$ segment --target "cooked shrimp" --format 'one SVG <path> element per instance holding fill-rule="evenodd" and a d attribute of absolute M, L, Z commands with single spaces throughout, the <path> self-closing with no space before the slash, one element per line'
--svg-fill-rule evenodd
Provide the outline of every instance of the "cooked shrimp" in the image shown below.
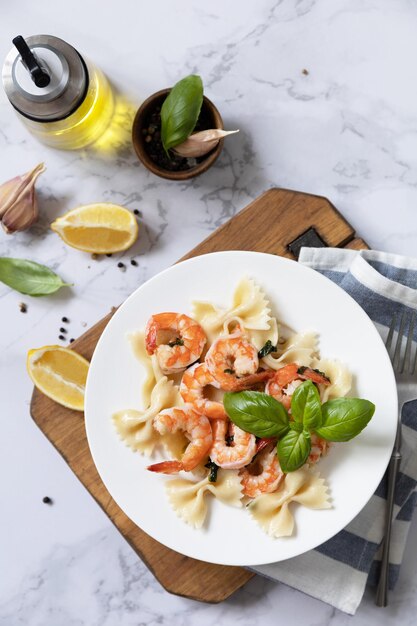
<path fill-rule="evenodd" d="M 206 340 L 206 336 L 200 324 L 185 314 L 166 312 L 152 315 L 147 324 L 145 334 L 145 343 L 147 352 L 151 355 L 156 353 L 159 365 L 165 374 L 180 372 L 194 362 L 201 356 Z"/>
<path fill-rule="evenodd" d="M 249 497 L 254 498 L 263 493 L 270 493 L 276 490 L 282 480 L 284 475 L 281 469 L 276 452 L 275 446 L 269 445 L 258 454 L 250 465 L 241 469 L 239 474 L 242 478 L 243 493 Z"/>
<path fill-rule="evenodd" d="M 190 441 L 185 451 L 181 460 L 165 461 L 148 466 L 147 470 L 169 474 L 177 473 L 182 470 L 186 471 L 190 471 L 196 467 L 208 452 L 212 444 L 213 439 L 211 426 L 209 420 L 204 416 L 196 412 L 191 405 L 184 405 L 183 407 L 171 408 L 163 410 L 154 418 L 153 423 L 154 428 L 162 435 L 179 431 L 183 431 Z"/>
<path fill-rule="evenodd" d="M 258 373 L 259 362 L 257 348 L 246 339 L 240 331 L 231 335 L 220 337 L 212 344 L 206 355 L 206 363 L 210 373 L 219 384 L 222 389 L 228 391 L 236 391 L 249 388 L 267 379 L 272 376 L 275 372 L 265 370 Z"/>
<path fill-rule="evenodd" d="M 315 433 L 311 433 L 311 450 L 308 458 L 307 463 L 311 465 L 316 463 L 320 460 L 321 456 L 323 456 L 327 453 L 329 446 L 329 442 L 321 438 Z"/>
<path fill-rule="evenodd" d="M 265 393 L 273 397 L 281 403 L 282 403 L 287 410 L 290 409 L 291 403 L 291 399 L 292 395 L 295 390 L 303 381 L 300 379 L 293 381 L 287 385 L 283 387 L 277 382 L 276 375 L 267 382 L 265 389 Z"/>
<path fill-rule="evenodd" d="M 242 430 L 232 423 L 221 420 L 216 420 L 212 423 L 213 437 L 213 444 L 210 451 L 210 458 L 220 467 L 227 469 L 239 469 L 250 463 L 256 451 L 256 440 L 255 436 Z M 229 446 L 226 441 L 227 437 L 230 442 Z"/>
<path fill-rule="evenodd" d="M 204 389 L 209 385 L 219 388 L 220 386 L 208 370 L 206 363 L 197 363 L 186 370 L 183 375 L 180 386 L 180 393 L 185 403 L 191 403 L 196 411 L 204 415 L 210 419 L 228 419 L 227 415 L 222 402 L 210 400 L 204 396 Z"/>
<path fill-rule="evenodd" d="M 308 367 L 300 366 L 295 363 L 291 363 L 276 371 L 273 377 L 266 384 L 265 392 L 273 397 L 283 404 L 289 410 L 291 403 L 291 397 L 297 387 L 305 380 L 310 380 L 317 384 L 329 385 L 330 381 L 325 375 Z"/>

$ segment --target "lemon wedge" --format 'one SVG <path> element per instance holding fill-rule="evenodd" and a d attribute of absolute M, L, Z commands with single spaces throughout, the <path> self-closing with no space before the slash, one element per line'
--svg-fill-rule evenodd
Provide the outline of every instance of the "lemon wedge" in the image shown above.
<path fill-rule="evenodd" d="M 84 411 L 84 395 L 89 363 L 86 359 L 72 350 L 62 347 L 53 345 L 29 350 L 27 357 L 27 370 L 35 386 L 47 396 L 65 407 L 80 411 Z"/>
<path fill-rule="evenodd" d="M 128 249 L 137 240 L 139 229 L 135 216 L 126 208 L 110 203 L 97 203 L 81 206 L 68 212 L 54 221 L 51 225 L 51 229 L 59 235 L 65 243 L 77 249 L 92 253 L 101 254 L 117 252 Z"/>

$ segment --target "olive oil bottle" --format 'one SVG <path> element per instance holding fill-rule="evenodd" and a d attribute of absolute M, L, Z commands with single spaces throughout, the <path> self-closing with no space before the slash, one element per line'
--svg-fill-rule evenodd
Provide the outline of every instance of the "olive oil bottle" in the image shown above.
<path fill-rule="evenodd" d="M 21 35 L 13 39 L 14 47 L 7 56 L 3 68 L 3 85 L 8 98 L 21 120 L 32 134 L 40 141 L 54 148 L 72 150 L 83 148 L 100 138 L 110 123 L 114 113 L 114 100 L 111 88 L 104 74 L 88 60 L 84 59 L 76 49 L 61 39 L 47 35 L 36 35 L 24 39 Z"/>

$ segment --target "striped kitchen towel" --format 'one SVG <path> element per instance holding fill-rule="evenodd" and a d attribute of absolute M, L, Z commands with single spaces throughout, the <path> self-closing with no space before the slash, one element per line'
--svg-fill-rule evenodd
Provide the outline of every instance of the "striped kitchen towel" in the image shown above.
<path fill-rule="evenodd" d="M 376 585 L 380 564 L 385 505 L 386 481 L 385 476 L 375 493 L 359 515 L 344 529 L 331 539 L 313 550 L 284 562 L 251 568 L 258 573 L 291 586 L 350 614 L 354 614 L 361 601 L 366 584 Z M 417 309 L 417 261 L 401 256 L 375 251 L 359 251 L 325 248 L 302 248 L 299 258 L 300 262 L 318 271 L 336 283 L 360 304 L 375 324 L 384 341 L 394 313 L 396 313 L 398 322 L 402 312 L 414 313 Z M 402 459 L 399 477 L 397 482 L 391 544 L 389 582 L 392 590 L 397 581 L 413 513 L 417 499 L 417 401 L 412 400 L 404 406 L 402 414 L 403 434 Z M 400 401 L 402 390 L 400 384 L 398 390 Z M 417 326 L 413 340 L 417 341 Z"/>

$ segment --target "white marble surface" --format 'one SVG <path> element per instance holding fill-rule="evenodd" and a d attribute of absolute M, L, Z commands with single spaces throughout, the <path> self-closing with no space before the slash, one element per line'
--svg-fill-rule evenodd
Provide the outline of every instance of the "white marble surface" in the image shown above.
<path fill-rule="evenodd" d="M 13 237 L 0 234 L 0 253 L 44 262 L 75 283 L 74 289 L 46 299 L 27 299 L 0 286 L 1 327 L 0 546 L 0 624 L 6 626 L 127 626 L 139 624 L 267 624 L 293 623 L 316 625 L 415 623 L 417 604 L 417 524 L 413 529 L 399 583 L 388 609 L 377 609 L 368 593 L 354 619 L 293 590 L 258 577 L 220 606 L 205 605 L 168 595 L 139 560 L 30 419 L 28 410 L 31 388 L 24 365 L 27 348 L 56 342 L 62 315 L 70 317 L 69 335 L 76 337 L 145 280 L 174 261 L 259 194 L 274 185 L 327 195 L 372 247 L 416 256 L 417 230 L 417 85 L 415 77 L 417 6 L 408 0 L 259 1 L 251 3 L 238 0 L 202 2 L 155 0 L 149 3 L 121 0 L 116 3 L 74 0 L 70 3 L 22 0 L 6 5 L 0 24 L 0 58 L 4 58 L 14 34 L 52 33 L 69 41 L 103 68 L 124 97 L 135 107 L 148 95 L 192 71 L 202 74 L 208 95 L 222 111 L 227 127 L 239 127 L 242 133 L 230 139 L 218 163 L 205 176 L 181 185 L 154 178 L 139 165 L 127 141 L 128 130 L 121 128 L 117 151 L 72 153 L 56 152 L 38 144 L 20 124 L 2 93 L 0 97 L 0 143 L 1 179 L 5 180 L 44 160 L 48 168 L 39 185 L 43 218 L 30 232 Z M 140 242 L 125 256 L 128 266 L 125 274 L 116 268 L 117 257 L 93 262 L 89 256 L 68 248 L 48 228 L 49 221 L 66 210 L 95 200 L 111 200 L 143 212 Z M 28 314 L 19 314 L 18 302 L 28 302 Z M 54 498 L 53 507 L 41 503 L 44 495 Z M 132 254 L 137 257 L 139 268 L 128 265 Z"/>

